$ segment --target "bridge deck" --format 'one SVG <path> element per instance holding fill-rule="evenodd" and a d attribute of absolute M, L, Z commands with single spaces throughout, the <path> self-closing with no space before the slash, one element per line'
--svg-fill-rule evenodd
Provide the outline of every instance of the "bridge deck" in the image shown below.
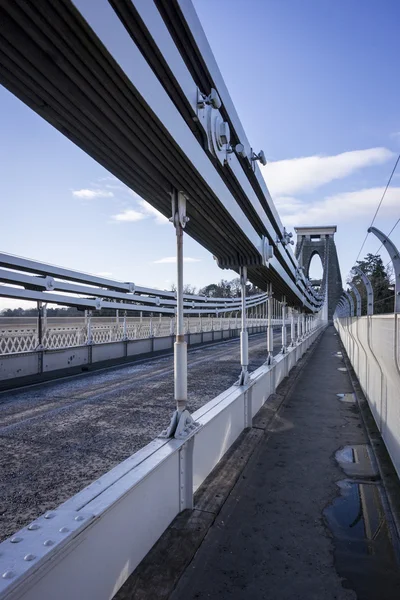
<path fill-rule="evenodd" d="M 288 599 L 391 600 L 398 597 L 400 574 L 398 562 L 398 541 L 392 518 L 387 508 L 386 496 L 363 423 L 364 406 L 354 402 L 354 395 L 339 399 L 337 393 L 352 394 L 352 386 L 348 372 L 339 370 L 344 364 L 340 351 L 339 338 L 330 326 L 322 336 L 275 417 L 261 434 L 261 439 L 196 554 L 171 595 L 165 591 L 169 586 L 164 584 L 173 570 L 170 564 L 154 565 L 156 576 L 151 578 L 150 572 L 140 583 L 141 574 L 134 573 L 117 595 L 118 599 L 169 597 L 173 600 L 224 599 L 235 600 Z M 260 411 L 258 424 L 264 422 L 268 404 Z M 173 561 L 174 551 L 172 546 L 168 553 L 169 561 Z M 163 579 L 163 588 L 157 587 Z"/>
<path fill-rule="evenodd" d="M 139 363 L 92 373 L 47 384 L 0 394 L 0 467 L 2 474 L 0 485 L 0 540 L 6 538 L 44 512 L 57 506 L 151 441 L 167 426 L 174 407 L 173 396 L 173 356 L 168 356 L 144 360 Z M 238 377 L 240 369 L 240 352 L 238 340 L 234 340 L 191 349 L 188 356 L 190 409 L 194 411 L 232 385 Z M 257 369 L 266 359 L 266 333 L 251 335 L 249 343 L 250 371 Z M 275 332 L 276 353 L 280 350 L 280 329 Z"/>

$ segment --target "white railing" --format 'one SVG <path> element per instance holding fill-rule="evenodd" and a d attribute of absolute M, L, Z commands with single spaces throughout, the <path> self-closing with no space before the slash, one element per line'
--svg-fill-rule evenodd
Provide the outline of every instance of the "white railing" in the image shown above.
<path fill-rule="evenodd" d="M 336 318 L 335 324 L 364 394 L 366 397 L 375 420 L 397 472 L 400 478 L 400 314 L 386 314 L 369 316 Z"/>
<path fill-rule="evenodd" d="M 91 343 L 96 344 L 126 340 L 144 339 L 152 337 L 164 337 L 175 334 L 175 319 L 168 317 L 156 318 L 148 317 L 129 317 L 116 319 L 100 317 L 92 317 L 89 322 L 87 318 L 49 318 L 42 320 L 42 349 L 57 349 L 80 346 L 88 344 L 91 337 Z M 33 318 L 24 318 L 8 319 L 0 317 L 0 354 L 8 354 L 28 352 L 37 350 L 39 343 L 37 320 Z M 240 316 L 228 318 L 213 317 L 201 318 L 189 317 L 185 318 L 185 333 L 194 333 L 225 330 L 240 329 Z M 266 325 L 268 320 L 262 318 L 249 318 L 248 327 Z M 280 325 L 282 320 L 275 318 L 272 325 Z"/>
<path fill-rule="evenodd" d="M 284 354 L 277 355 L 272 365 L 265 364 L 250 375 L 249 383 L 243 386 L 233 386 L 196 411 L 192 416 L 201 426 L 183 440 L 157 438 L 56 509 L 48 512 L 0 545 L 0 600 L 62 600 L 83 599 L 110 600 L 180 511 L 193 506 L 193 495 L 244 429 L 251 426 L 253 418 L 276 388 L 324 328 L 324 324 L 314 321 L 312 330 Z"/>

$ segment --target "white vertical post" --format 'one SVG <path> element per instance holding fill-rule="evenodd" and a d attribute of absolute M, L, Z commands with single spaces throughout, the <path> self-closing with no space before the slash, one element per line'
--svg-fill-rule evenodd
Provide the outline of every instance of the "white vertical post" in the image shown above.
<path fill-rule="evenodd" d="M 149 327 L 149 337 L 152 337 L 153 335 L 153 327 L 152 316 L 150 316 Z"/>
<path fill-rule="evenodd" d="M 128 339 L 127 332 L 127 318 L 126 311 L 125 311 L 123 319 L 123 339 L 126 340 Z"/>
<path fill-rule="evenodd" d="M 239 385 L 245 385 L 248 380 L 248 336 L 247 325 L 246 302 L 246 291 L 247 271 L 247 267 L 240 267 L 239 273 L 241 288 L 241 295 L 242 317 L 240 337 L 241 363 L 241 374 L 239 380 Z"/>
<path fill-rule="evenodd" d="M 299 311 L 297 319 L 297 341 L 300 342 L 301 340 L 301 314 Z"/>
<path fill-rule="evenodd" d="M 287 352 L 287 339 L 286 320 L 286 313 L 287 309 L 286 298 L 287 297 L 283 296 L 282 303 L 282 348 L 281 353 L 284 354 Z"/>
<path fill-rule="evenodd" d="M 295 328 L 295 320 L 294 311 L 292 307 L 291 312 L 291 331 L 290 329 L 291 340 L 290 347 L 294 347 L 296 343 Z"/>
<path fill-rule="evenodd" d="M 272 364 L 273 362 L 273 318 L 272 320 L 273 314 L 273 292 L 272 285 L 270 282 L 268 293 L 268 301 L 267 299 L 268 307 L 267 330 L 267 349 L 268 353 L 267 358 L 267 364 Z"/>
<path fill-rule="evenodd" d="M 91 325 L 92 311 L 87 311 L 87 345 L 93 344 L 92 343 L 92 327 Z"/>

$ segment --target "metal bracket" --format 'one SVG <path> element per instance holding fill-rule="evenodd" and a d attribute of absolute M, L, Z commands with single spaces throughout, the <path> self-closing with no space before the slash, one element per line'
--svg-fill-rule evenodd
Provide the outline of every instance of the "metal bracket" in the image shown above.
<path fill-rule="evenodd" d="M 162 431 L 158 437 L 163 438 L 167 438 L 184 439 L 197 430 L 201 427 L 200 423 L 194 421 L 188 410 L 181 411 L 180 413 L 177 409 L 173 414 L 169 425 L 166 429 Z"/>
<path fill-rule="evenodd" d="M 181 226 L 183 230 L 190 219 L 186 215 L 186 197 L 182 191 L 179 191 L 177 194 L 175 191 L 171 194 L 172 200 L 172 215 L 169 221 L 172 222 L 175 227 Z"/>

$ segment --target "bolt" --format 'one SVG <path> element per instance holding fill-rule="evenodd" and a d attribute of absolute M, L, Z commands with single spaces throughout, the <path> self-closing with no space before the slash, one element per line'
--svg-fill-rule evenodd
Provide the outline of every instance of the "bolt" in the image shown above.
<path fill-rule="evenodd" d="M 53 545 L 55 543 L 52 540 L 48 539 L 49 540 L 45 540 L 43 544 L 44 546 L 48 547 Z"/>
<path fill-rule="evenodd" d="M 36 556 L 32 554 L 28 554 L 24 556 L 24 560 L 27 561 L 31 561 L 35 559 L 36 557 Z"/>
<path fill-rule="evenodd" d="M 81 515 L 79 515 L 75 517 L 75 521 L 80 521 L 84 520 L 84 517 Z"/>
<path fill-rule="evenodd" d="M 59 530 L 60 533 L 66 533 L 70 531 L 67 527 L 61 527 Z"/>
<path fill-rule="evenodd" d="M 18 536 L 15 536 L 10 539 L 11 544 L 12 543 L 17 543 L 21 542 L 23 538 Z"/>
<path fill-rule="evenodd" d="M 33 523 L 28 526 L 28 530 L 32 531 L 40 529 L 40 526 L 38 524 L 34 523 Z"/>
<path fill-rule="evenodd" d="M 9 570 L 10 571 L 7 571 L 2 574 L 2 578 L 5 579 L 10 579 L 14 577 L 14 575 L 13 571 Z"/>
<path fill-rule="evenodd" d="M 45 514 L 44 517 L 46 519 L 50 519 L 54 517 L 55 515 L 55 513 L 49 512 Z"/>

